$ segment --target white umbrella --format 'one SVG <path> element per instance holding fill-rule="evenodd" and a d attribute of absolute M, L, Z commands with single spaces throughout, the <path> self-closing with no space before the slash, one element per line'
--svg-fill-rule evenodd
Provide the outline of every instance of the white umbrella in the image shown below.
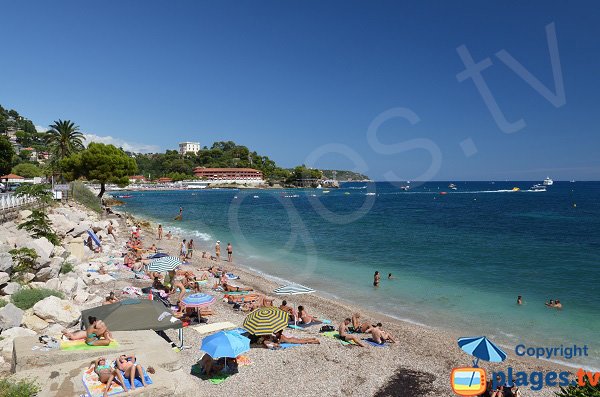
<path fill-rule="evenodd" d="M 315 290 L 301 285 L 295 284 L 291 284 L 289 285 L 283 286 L 276 289 L 273 292 L 278 295 L 299 295 L 303 294 L 314 293 Z M 298 324 L 297 323 L 298 318 L 297 314 L 294 318 L 294 325 Z M 295 303 L 294 306 L 295 309 Z"/>

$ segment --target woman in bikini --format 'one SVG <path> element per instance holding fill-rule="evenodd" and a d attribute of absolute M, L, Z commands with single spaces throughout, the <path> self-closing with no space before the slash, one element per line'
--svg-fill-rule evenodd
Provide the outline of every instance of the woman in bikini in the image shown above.
<path fill-rule="evenodd" d="M 85 330 L 73 332 L 63 331 L 63 335 L 70 340 L 79 340 L 86 339 L 87 344 L 88 335 L 94 335 L 91 337 L 103 341 L 108 341 L 107 346 L 112 340 L 112 335 L 102 320 L 99 320 L 95 317 L 89 315 L 88 320 L 90 326 Z M 99 344 L 95 344 L 98 346 L 103 346 L 105 345 Z"/>
<path fill-rule="evenodd" d="M 106 384 L 104 392 L 104 397 L 108 396 L 108 391 L 114 379 L 123 387 L 125 391 L 128 391 L 123 378 L 121 372 L 112 367 L 106 362 L 106 358 L 102 357 L 91 363 L 94 365 L 94 372 L 98 375 L 100 382 Z"/>
<path fill-rule="evenodd" d="M 361 315 L 357 312 L 352 315 L 352 332 L 363 333 L 364 333 L 372 326 L 367 322 L 361 323 L 360 319 Z"/>
<path fill-rule="evenodd" d="M 134 390 L 136 388 L 134 383 L 136 375 L 138 375 L 144 387 L 147 386 L 144 377 L 142 366 L 138 364 L 134 364 L 136 360 L 134 355 L 127 356 L 123 354 L 124 355 L 120 355 L 116 362 L 117 368 L 124 372 L 125 376 L 130 379 L 131 390 Z"/>
<path fill-rule="evenodd" d="M 319 319 L 313 316 L 309 315 L 304 306 L 298 306 L 298 317 L 301 321 L 301 322 L 305 324 L 309 324 L 313 322 L 314 321 L 320 321 Z"/>

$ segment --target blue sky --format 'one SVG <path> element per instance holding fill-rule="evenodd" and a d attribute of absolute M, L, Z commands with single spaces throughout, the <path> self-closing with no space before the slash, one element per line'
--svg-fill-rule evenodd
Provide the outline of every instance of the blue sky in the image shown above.
<path fill-rule="evenodd" d="M 0 105 L 16 109 L 42 127 L 59 118 L 73 120 L 87 133 L 140 150 L 175 149 L 179 141 L 192 140 L 208 146 L 215 140 L 232 140 L 268 155 L 283 167 L 307 162 L 316 153 L 324 154 L 314 165 L 325 168 L 361 169 L 374 179 L 383 180 L 387 174 L 414 181 L 434 164 L 430 179 L 459 180 L 518 179 L 539 180 L 548 175 L 558 179 L 600 179 L 598 108 L 600 96 L 600 30 L 596 19 L 598 6 L 594 2 L 440 1 L 238 1 L 142 1 L 73 1 L 5 2 L 2 6 L 2 29 L 4 37 L 0 59 Z M 566 101 L 555 107 L 495 55 L 505 50 L 552 92 L 556 92 L 545 27 L 554 22 Z M 476 63 L 488 58 L 492 65 L 480 72 L 508 122 L 524 119 L 525 127 L 508 135 L 499 127 L 471 78 L 459 82 L 456 75 L 466 69 L 456 49 L 465 44 Z M 375 147 L 366 135 L 370 124 L 381 114 L 393 108 L 407 108 L 420 118 L 414 126 L 401 117 L 382 123 L 376 134 L 381 147 Z M 406 141 L 418 139 L 415 149 L 406 150 Z M 424 141 L 436 153 L 419 149 Z M 473 144 L 465 151 L 460 143 L 467 140 Z"/>

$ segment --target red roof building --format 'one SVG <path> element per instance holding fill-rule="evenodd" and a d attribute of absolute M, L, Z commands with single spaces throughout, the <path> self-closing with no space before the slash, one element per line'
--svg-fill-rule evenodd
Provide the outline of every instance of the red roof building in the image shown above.
<path fill-rule="evenodd" d="M 208 180 L 228 180 L 251 181 L 262 180 L 263 176 L 262 172 L 258 170 L 249 168 L 208 168 L 198 167 L 194 169 L 194 175 L 199 178 L 204 178 Z"/>
<path fill-rule="evenodd" d="M 162 177 L 157 180 L 158 183 L 171 183 L 174 181 L 170 178 L 166 177 Z"/>

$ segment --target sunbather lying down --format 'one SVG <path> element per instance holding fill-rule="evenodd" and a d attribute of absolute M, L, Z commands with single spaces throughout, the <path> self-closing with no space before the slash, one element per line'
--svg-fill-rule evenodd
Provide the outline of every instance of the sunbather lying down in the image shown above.
<path fill-rule="evenodd" d="M 94 372 L 98 375 L 100 382 L 106 384 L 104 392 L 104 397 L 108 396 L 108 391 L 113 381 L 116 380 L 123 388 L 126 392 L 128 390 L 126 386 L 122 375 L 120 371 L 111 366 L 104 357 L 102 357 L 92 362 L 94 368 Z"/>
<path fill-rule="evenodd" d="M 253 289 L 251 288 L 235 286 L 232 286 L 226 282 L 221 285 L 224 291 L 229 292 L 248 291 L 253 291 Z"/>
<path fill-rule="evenodd" d="M 277 344 L 283 343 L 306 344 L 320 344 L 320 341 L 316 338 L 313 337 L 309 338 L 297 338 L 289 336 L 284 335 L 282 330 L 274 334 L 273 341 Z"/>

